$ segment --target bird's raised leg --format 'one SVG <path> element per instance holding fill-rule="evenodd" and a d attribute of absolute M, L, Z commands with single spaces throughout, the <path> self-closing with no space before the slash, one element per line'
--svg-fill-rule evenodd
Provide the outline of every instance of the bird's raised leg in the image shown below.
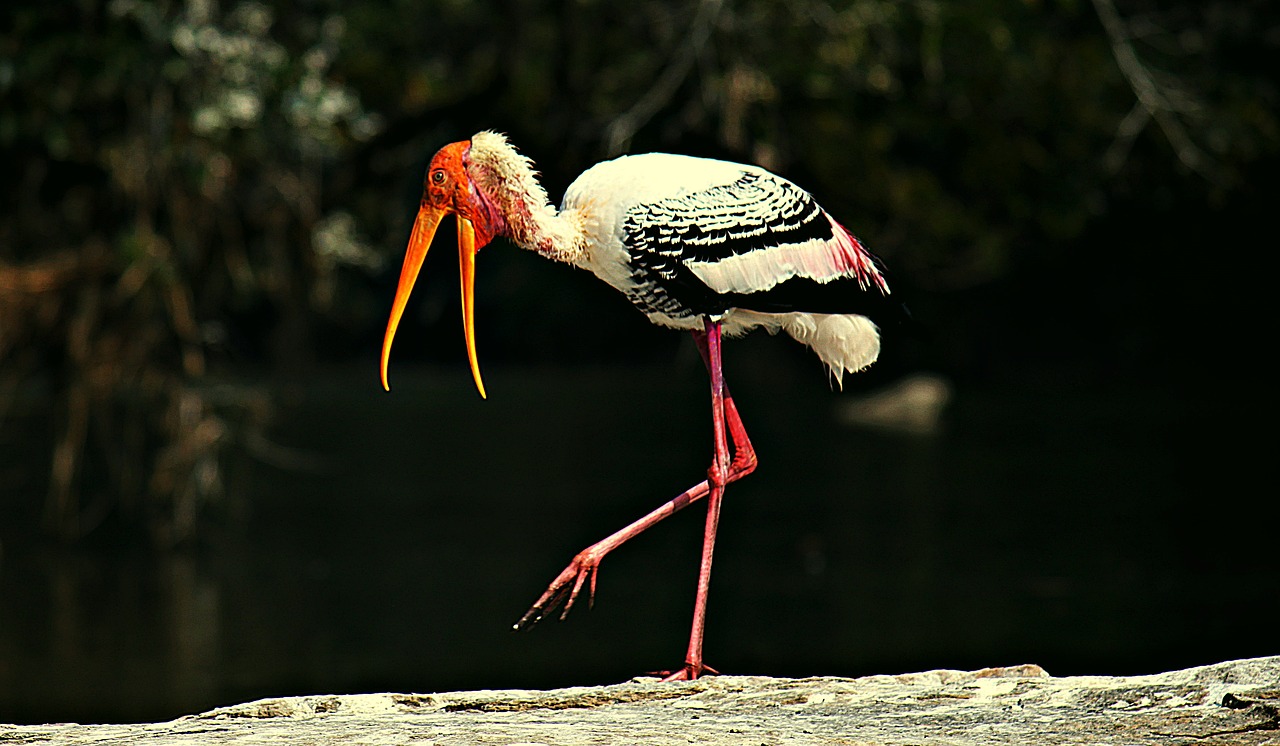
<path fill-rule="evenodd" d="M 546 613 L 563 602 L 564 606 L 559 618 L 564 619 L 576 601 L 585 581 L 590 577 L 589 600 L 594 598 L 596 574 L 601 560 L 614 549 L 658 522 L 708 494 L 708 482 L 704 481 L 684 492 L 645 516 L 579 553 L 557 577 L 543 594 L 515 625 L 514 629 L 526 629 L 540 621 Z"/>
<path fill-rule="evenodd" d="M 568 614 L 589 579 L 588 598 L 593 600 L 597 572 L 600 563 L 607 554 L 643 531 L 692 503 L 708 495 L 712 491 L 709 479 L 692 487 L 638 520 L 579 553 L 515 625 L 514 629 L 527 629 L 542 619 L 544 615 L 563 603 L 561 620 Z M 732 399 L 720 375 L 721 406 L 716 409 L 723 412 L 723 421 L 734 444 L 734 457 L 723 477 L 724 484 L 740 479 L 753 471 L 757 463 L 756 455 Z M 710 373 L 713 368 L 708 344 L 709 331 L 698 330 L 692 334 Z M 716 326 L 716 366 L 718 370 L 719 330 Z"/>

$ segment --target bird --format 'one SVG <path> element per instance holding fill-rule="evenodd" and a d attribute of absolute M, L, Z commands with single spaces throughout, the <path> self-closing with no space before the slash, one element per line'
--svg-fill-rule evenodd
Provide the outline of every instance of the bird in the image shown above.
<path fill-rule="evenodd" d="M 704 661 L 703 650 L 710 572 L 725 487 L 752 473 L 759 462 L 722 371 L 722 340 L 756 329 L 785 333 L 814 351 L 840 386 L 846 373 L 861 371 L 875 362 L 880 352 L 880 324 L 899 318 L 906 308 L 891 298 L 884 266 L 807 191 L 759 166 L 667 153 L 626 155 L 591 166 L 569 185 L 558 209 L 551 204 L 532 162 L 498 132 L 484 131 L 441 148 L 430 161 L 384 336 L 381 358 L 381 385 L 389 391 L 388 370 L 392 341 L 440 221 L 452 215 L 456 223 L 464 339 L 471 373 L 481 398 L 487 397 L 476 354 L 473 292 L 477 252 L 500 236 L 541 256 L 587 270 L 620 292 L 655 325 L 689 331 L 709 373 L 712 410 L 712 457 L 705 479 L 634 522 L 578 553 L 513 627 L 526 630 L 560 606 L 563 620 L 585 589 L 593 602 L 601 560 L 617 547 L 688 505 L 705 498 L 707 509 L 692 626 L 683 665 L 656 673 L 673 682 L 719 673 Z"/>

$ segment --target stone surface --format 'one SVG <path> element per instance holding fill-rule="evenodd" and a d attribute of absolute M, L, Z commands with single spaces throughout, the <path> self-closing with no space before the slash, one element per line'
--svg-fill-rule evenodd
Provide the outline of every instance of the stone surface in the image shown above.
<path fill-rule="evenodd" d="M 1121 677 L 1094 676 L 1054 678 L 1034 664 L 969 672 L 943 670 L 892 676 L 790 679 L 717 675 L 690 683 L 664 684 L 648 678 L 615 685 L 540 691 L 484 691 L 435 694 L 361 694 L 268 699 L 220 709 L 159 724 L 0 726 L 0 744 L 91 744 L 95 743 L 180 744 L 491 744 L 509 746 L 540 744 L 740 744 L 748 746 L 792 744 L 898 745 L 1107 744 L 1218 744 L 1236 746 L 1280 744 L 1280 656 L 1230 662 L 1149 676 Z"/>

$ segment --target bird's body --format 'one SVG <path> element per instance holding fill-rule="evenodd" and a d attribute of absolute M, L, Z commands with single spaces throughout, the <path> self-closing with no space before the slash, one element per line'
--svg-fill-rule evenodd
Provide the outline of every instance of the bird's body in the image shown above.
<path fill-rule="evenodd" d="M 785 332 L 814 349 L 837 378 L 872 364 L 879 353 L 879 336 L 871 319 L 899 311 L 888 299 L 888 287 L 873 257 L 802 188 L 759 167 L 703 158 L 659 153 L 619 157 L 590 167 L 567 188 L 558 212 L 550 207 L 527 162 L 499 135 L 482 132 L 471 140 L 472 162 L 496 176 L 486 184 L 490 193 L 508 192 L 510 213 L 531 215 L 526 224 L 513 226 L 513 239 L 524 247 L 587 270 L 621 292 L 655 324 L 686 330 L 699 330 L 705 317 L 722 323 L 724 333 L 733 337 L 756 328 Z"/>
<path fill-rule="evenodd" d="M 392 337 L 430 241 L 443 214 L 457 214 L 466 340 L 477 387 L 484 393 L 475 354 L 471 302 L 475 253 L 494 236 L 504 235 L 523 248 L 587 270 L 622 293 L 655 324 L 692 331 L 712 377 L 714 456 L 708 478 L 652 513 L 579 554 L 517 626 L 526 626 L 563 600 L 566 614 L 588 577 L 593 587 L 599 562 L 613 548 L 694 500 L 709 496 L 708 519 L 693 633 L 685 666 L 671 677 L 692 679 L 709 670 L 702 662 L 702 631 L 712 549 L 723 486 L 753 471 L 757 460 L 720 371 L 721 334 L 733 336 L 758 328 L 784 332 L 813 349 L 837 378 L 870 365 L 880 353 L 879 333 L 873 319 L 902 313 L 889 299 L 889 288 L 875 259 L 805 191 L 790 182 L 756 166 L 667 154 L 625 156 L 593 166 L 569 185 L 559 209 L 552 207 L 531 166 L 501 135 L 484 131 L 467 140 L 444 147 L 432 161 L 383 346 L 383 384 Z"/>

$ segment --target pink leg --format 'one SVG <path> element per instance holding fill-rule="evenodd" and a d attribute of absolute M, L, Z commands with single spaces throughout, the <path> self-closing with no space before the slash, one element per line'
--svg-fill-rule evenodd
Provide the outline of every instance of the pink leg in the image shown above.
<path fill-rule="evenodd" d="M 710 489 L 699 578 L 691 634 L 684 666 L 666 675 L 664 681 L 693 680 L 707 672 L 716 673 L 703 662 L 703 645 L 707 599 L 714 547 L 724 491 L 731 465 L 728 452 L 725 425 L 725 390 L 721 362 L 721 329 L 719 323 L 706 321 L 706 351 L 704 357 L 708 363 L 711 381 L 714 446 L 714 457 L 707 474 Z"/>
<path fill-rule="evenodd" d="M 713 428 L 716 433 L 716 457 L 706 479 L 633 523 L 579 553 L 515 625 L 515 629 L 525 629 L 539 622 L 547 612 L 564 602 L 561 620 L 569 613 L 586 581 L 590 579 L 589 598 L 593 598 L 599 564 L 608 553 L 648 528 L 690 504 L 713 492 L 712 483 L 718 482 L 715 501 L 714 520 L 709 506 L 707 534 L 704 534 L 704 554 L 690 648 L 682 678 L 694 678 L 705 669 L 701 662 L 701 639 L 705 616 L 706 584 L 709 579 L 710 555 L 719 513 L 719 499 L 725 485 L 746 476 L 756 468 L 757 459 L 733 400 L 723 382 L 719 355 L 720 325 L 707 322 L 706 331 L 693 334 L 711 375 L 713 396 Z M 734 457 L 727 469 L 723 465 L 729 463 L 724 439 L 726 420 L 734 448 Z M 689 669 L 689 659 L 697 646 L 697 673 Z M 714 354 L 710 339 L 714 334 Z"/>

